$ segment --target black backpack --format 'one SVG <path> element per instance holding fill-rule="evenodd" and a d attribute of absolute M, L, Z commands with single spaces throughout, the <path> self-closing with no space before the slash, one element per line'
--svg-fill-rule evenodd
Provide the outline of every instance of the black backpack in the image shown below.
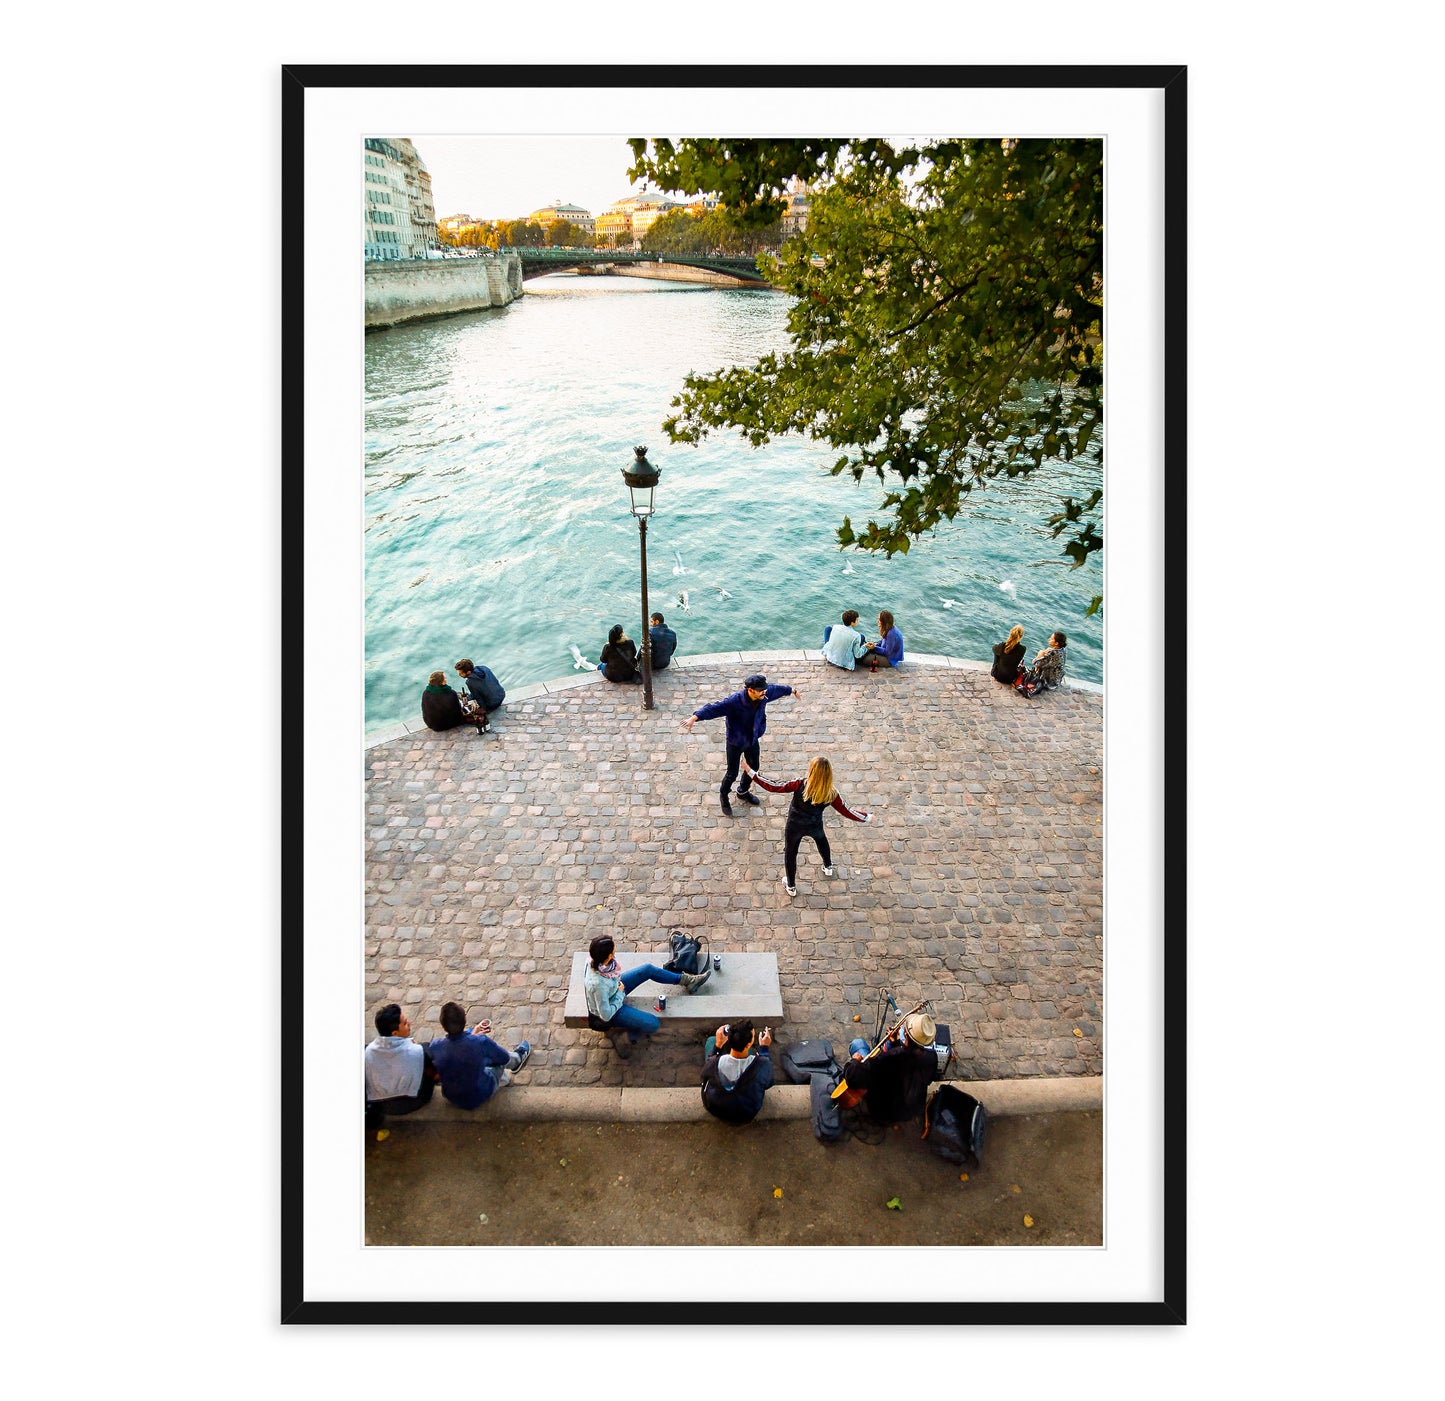
<path fill-rule="evenodd" d="M 923 1138 L 933 1150 L 948 1161 L 976 1171 L 979 1166 L 987 1118 L 984 1108 L 974 1097 L 950 1084 L 941 1084 L 934 1091 L 926 1106 Z"/>
<path fill-rule="evenodd" d="M 787 1081 L 794 1084 L 807 1084 L 815 1073 L 829 1074 L 836 1077 L 840 1069 L 830 1042 L 823 1039 L 795 1043 L 783 1048 L 779 1056 L 782 1072 Z"/>
<path fill-rule="evenodd" d="M 679 930 L 671 930 L 669 934 L 670 959 L 663 965 L 666 970 L 682 974 L 699 974 L 708 968 L 710 960 L 706 936 L 692 937 Z"/>
<path fill-rule="evenodd" d="M 840 1102 L 832 1098 L 832 1093 L 839 1082 L 839 1075 L 826 1073 L 815 1073 L 810 1078 L 810 1114 L 814 1135 L 820 1142 L 829 1143 L 837 1141 L 844 1136 L 845 1131 L 841 1115 Z"/>

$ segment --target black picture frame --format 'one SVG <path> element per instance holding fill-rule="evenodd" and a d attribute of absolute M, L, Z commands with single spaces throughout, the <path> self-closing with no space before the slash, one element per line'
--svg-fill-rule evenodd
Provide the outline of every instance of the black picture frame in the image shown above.
<path fill-rule="evenodd" d="M 1162 1289 L 1158 1298 L 1108 1301 L 929 1302 L 880 1300 L 869 1306 L 875 1324 L 1184 1324 L 1186 1317 L 1186 801 L 1182 738 L 1187 731 L 1186 619 L 1187 317 L 1187 71 L 1184 66 L 788 67 L 785 80 L 790 87 L 879 87 L 1150 89 L 1162 94 L 1164 112 L 1163 243 L 1164 254 L 1163 489 L 1165 494 L 1164 619 L 1170 642 L 1170 682 L 1165 698 L 1163 1014 Z M 306 92 L 328 88 L 478 88 L 669 85 L 762 88 L 778 86 L 782 69 L 718 66 L 636 67 L 295 65 L 283 67 L 282 455 L 283 677 L 304 672 L 303 595 L 306 558 L 305 524 L 306 324 L 304 305 Z M 391 1301 L 307 1299 L 303 1234 L 303 1127 L 307 1119 L 303 1082 L 285 1056 L 279 1095 L 282 1121 L 280 1318 L 283 1323 L 550 1324 L 695 1323 L 705 1305 L 703 1300 Z M 305 1023 L 302 823 L 306 805 L 303 728 L 282 724 L 282 1020 L 293 1035 Z M 768 1301 L 729 1304 L 733 1323 L 837 1323 L 836 1302 L 791 1302 L 785 1311 Z"/>

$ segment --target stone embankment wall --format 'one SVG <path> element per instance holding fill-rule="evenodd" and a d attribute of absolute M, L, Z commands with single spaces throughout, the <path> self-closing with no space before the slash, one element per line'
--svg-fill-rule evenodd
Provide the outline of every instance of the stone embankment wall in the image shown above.
<path fill-rule="evenodd" d="M 747 288 L 770 289 L 771 284 L 740 278 L 708 269 L 664 262 L 644 264 L 617 264 L 608 266 L 605 271 L 611 275 L 649 279 L 658 279 L 726 288 Z"/>
<path fill-rule="evenodd" d="M 501 255 L 489 258 L 453 259 L 438 261 L 381 262 L 367 264 L 365 272 L 365 327 L 371 329 L 504 305 L 523 295 L 521 260 L 515 255 Z"/>

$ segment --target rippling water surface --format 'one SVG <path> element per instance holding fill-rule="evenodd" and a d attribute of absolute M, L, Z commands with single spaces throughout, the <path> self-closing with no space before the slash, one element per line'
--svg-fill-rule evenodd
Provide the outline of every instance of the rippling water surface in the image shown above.
<path fill-rule="evenodd" d="M 845 513 L 860 525 L 883 498 L 882 484 L 828 475 L 834 452 L 802 440 L 755 449 L 736 437 L 711 438 L 697 448 L 669 446 L 660 425 L 688 370 L 707 371 L 786 347 L 787 298 L 773 292 L 723 291 L 628 279 L 554 277 L 527 283 L 527 294 L 509 307 L 369 334 L 365 341 L 366 709 L 369 732 L 417 715 L 428 673 L 467 655 L 490 666 L 509 689 L 569 672 L 571 641 L 594 660 L 615 621 L 636 639 L 640 625 L 638 530 L 620 473 L 641 443 L 662 475 L 648 536 L 649 602 L 678 632 L 680 653 L 818 645 L 823 627 L 851 605 L 869 622 L 883 606 L 896 616 L 908 649 L 983 659 L 1016 621 L 1032 654 L 1055 626 L 1068 633 L 1070 674 L 1101 681 L 1101 619 L 1082 616 L 1090 598 L 1102 591 L 1098 554 L 1080 571 L 1067 568 L 1045 526 L 1062 488 L 1078 498 L 1098 482 L 1099 472 L 1063 468 L 978 493 L 966 513 L 891 561 L 837 548 L 833 532 Z"/>

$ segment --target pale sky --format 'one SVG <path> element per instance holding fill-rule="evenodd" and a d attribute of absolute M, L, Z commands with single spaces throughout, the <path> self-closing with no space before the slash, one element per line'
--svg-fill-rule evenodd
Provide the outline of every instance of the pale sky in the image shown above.
<path fill-rule="evenodd" d="M 416 132 L 397 132 L 410 137 L 432 177 L 434 206 L 438 219 L 462 212 L 484 220 L 521 217 L 555 201 L 580 205 L 594 215 L 634 191 L 625 174 L 632 158 L 624 137 L 585 136 L 503 137 L 432 135 Z"/>

